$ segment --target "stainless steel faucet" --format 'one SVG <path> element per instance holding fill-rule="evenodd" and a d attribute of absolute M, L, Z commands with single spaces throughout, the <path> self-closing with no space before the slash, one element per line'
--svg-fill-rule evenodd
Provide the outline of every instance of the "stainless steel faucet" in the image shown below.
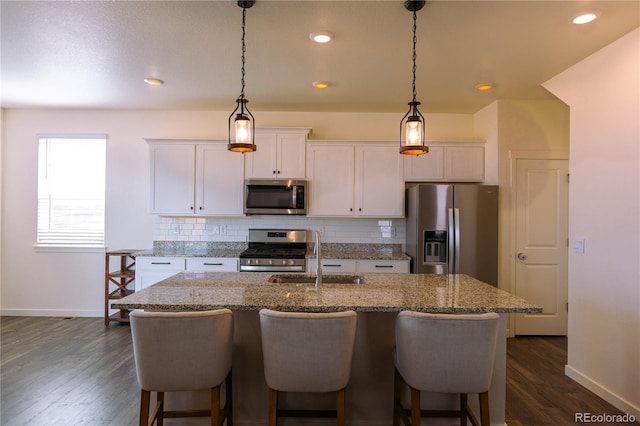
<path fill-rule="evenodd" d="M 316 270 L 316 278 L 315 287 L 317 291 L 322 283 L 322 274 L 321 251 L 321 240 L 320 231 L 315 231 L 315 250 L 314 248 L 317 263 Z"/>

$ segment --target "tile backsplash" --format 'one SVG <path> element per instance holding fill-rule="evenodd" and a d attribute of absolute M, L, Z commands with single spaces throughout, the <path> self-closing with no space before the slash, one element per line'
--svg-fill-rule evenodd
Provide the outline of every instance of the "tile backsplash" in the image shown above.
<path fill-rule="evenodd" d="M 302 216 L 251 216 L 234 218 L 230 217 L 175 217 L 157 216 L 154 229 L 154 241 L 210 241 L 243 242 L 247 240 L 249 229 L 263 228 L 320 230 L 322 234 L 324 242 L 330 243 L 395 244 L 405 244 L 405 219 L 349 219 L 327 218 L 313 218 Z"/>

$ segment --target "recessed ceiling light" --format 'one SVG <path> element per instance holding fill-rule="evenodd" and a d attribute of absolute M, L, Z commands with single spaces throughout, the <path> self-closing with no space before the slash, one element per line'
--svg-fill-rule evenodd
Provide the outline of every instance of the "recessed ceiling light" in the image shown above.
<path fill-rule="evenodd" d="M 164 84 L 164 81 L 160 79 L 154 78 L 146 78 L 145 77 L 144 82 L 151 86 L 160 86 Z"/>
<path fill-rule="evenodd" d="M 318 32 L 314 32 L 310 34 L 309 33 L 309 38 L 313 41 L 319 43 L 327 43 L 332 40 L 333 36 L 333 34 L 329 32 L 325 31 L 320 31 Z"/>
<path fill-rule="evenodd" d="M 588 13 L 583 13 L 573 18 L 572 22 L 575 24 L 580 25 L 592 22 L 593 21 L 599 16 L 599 12 L 586 12 Z"/>
<path fill-rule="evenodd" d="M 316 88 L 321 89 L 325 89 L 329 87 L 329 83 L 324 81 L 316 81 L 311 84 Z"/>
<path fill-rule="evenodd" d="M 476 89 L 481 92 L 484 92 L 492 90 L 494 86 L 490 83 L 482 83 L 484 84 L 480 84 L 476 85 Z"/>

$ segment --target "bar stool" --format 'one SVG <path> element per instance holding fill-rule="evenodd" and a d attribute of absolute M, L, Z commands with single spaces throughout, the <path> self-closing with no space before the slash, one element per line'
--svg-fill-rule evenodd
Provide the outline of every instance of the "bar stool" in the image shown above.
<path fill-rule="evenodd" d="M 488 392 L 491 382 L 497 339 L 499 315 L 495 313 L 454 315 L 450 314 L 434 314 L 403 311 L 397 317 L 395 330 L 396 346 L 393 351 L 395 369 L 393 425 L 398 426 L 401 418 L 404 425 L 420 425 L 420 417 L 460 417 L 460 425 L 466 425 L 467 416 L 475 426 L 490 424 Z M 456 394 L 460 394 L 460 410 L 420 410 L 420 391 Z M 480 424 L 468 404 L 467 399 L 468 393 L 479 393 L 480 407 Z M 404 408 L 400 390 L 406 383 L 410 388 L 410 410 Z"/>
<path fill-rule="evenodd" d="M 345 422 L 345 388 L 349 380 L 356 330 L 357 314 L 353 311 L 326 313 L 281 312 L 265 309 L 261 309 L 260 318 L 265 377 L 269 392 L 269 426 L 276 426 L 278 417 L 336 417 L 338 425 L 343 426 Z M 336 410 L 286 410 L 278 408 L 278 396 L 280 392 L 336 392 Z"/>
<path fill-rule="evenodd" d="M 211 311 L 187 312 L 156 312 L 134 311 L 130 312 L 130 320 L 137 377 L 141 389 L 140 426 L 152 425 L 157 419 L 159 425 L 163 424 L 163 418 L 190 417 L 211 417 L 211 425 L 220 426 L 226 421 L 228 426 L 232 426 L 232 400 L 231 369 L 233 345 L 233 321 L 232 312 L 227 309 Z M 164 392 L 210 389 L 211 395 L 211 405 L 209 410 L 182 410 L 164 411 Z M 151 392 L 156 392 L 157 400 L 150 423 L 149 418 L 150 398 Z M 225 406 L 220 410 L 221 386 L 225 383 Z"/>

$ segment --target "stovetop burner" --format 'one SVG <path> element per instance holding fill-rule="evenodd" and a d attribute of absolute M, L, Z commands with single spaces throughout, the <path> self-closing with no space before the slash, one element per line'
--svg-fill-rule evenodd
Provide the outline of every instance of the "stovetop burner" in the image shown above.
<path fill-rule="evenodd" d="M 306 251 L 307 231 L 303 230 L 280 230 L 263 229 L 259 230 L 249 230 L 249 247 L 239 255 L 240 259 L 240 271 L 295 271 L 304 272 L 306 269 Z"/>

